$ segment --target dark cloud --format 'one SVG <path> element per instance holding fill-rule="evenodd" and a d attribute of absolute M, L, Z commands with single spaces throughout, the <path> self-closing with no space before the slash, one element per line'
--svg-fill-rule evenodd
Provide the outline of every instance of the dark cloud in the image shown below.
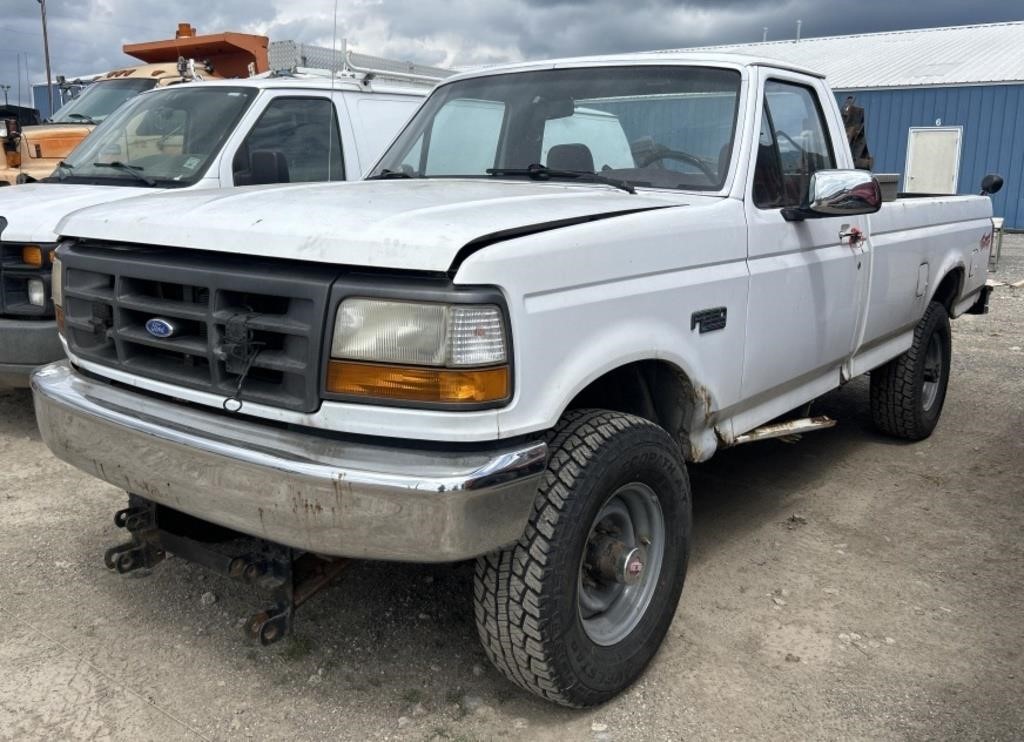
<path fill-rule="evenodd" d="M 517 60 L 760 40 L 766 25 L 769 39 L 793 38 L 797 18 L 802 20 L 805 37 L 1023 19 L 1024 8 L 1018 0 L 931 0 L 926 4 L 875 0 L 844 1 L 828 0 L 551 0 L 338 0 L 338 33 L 361 51 L 429 63 L 461 66 Z M 119 51 L 123 43 L 170 37 L 179 21 L 189 21 L 203 32 L 233 30 L 265 33 L 273 39 L 331 44 L 335 0 L 137 0 L 47 0 L 54 74 L 76 75 L 107 70 L 130 61 Z M 44 77 L 38 3 L 31 0 L 4 0 L 0 30 L 0 83 L 12 84 L 12 102 L 17 89 L 16 55 L 28 55 L 29 75 L 34 82 Z"/>

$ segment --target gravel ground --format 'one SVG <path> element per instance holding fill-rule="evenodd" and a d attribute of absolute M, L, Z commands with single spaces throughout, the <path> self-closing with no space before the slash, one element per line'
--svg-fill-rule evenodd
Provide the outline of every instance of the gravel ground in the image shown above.
<path fill-rule="evenodd" d="M 515 689 L 486 664 L 471 618 L 471 565 L 425 566 L 358 563 L 300 611 L 294 636 L 266 650 L 244 641 L 239 622 L 262 606 L 258 595 L 172 558 L 145 578 L 120 578 L 103 569 L 101 552 L 121 539 L 109 518 L 124 500 L 118 491 L 53 459 L 38 438 L 28 393 L 0 390 L 0 621 L 0 739 L 279 739 L 546 740 L 775 738 L 919 739 L 1013 739 L 1024 729 L 1024 607 L 1022 529 L 1024 525 L 1024 290 L 1003 286 L 994 292 L 991 315 L 955 321 L 953 374 L 943 419 L 932 439 L 912 446 L 881 437 L 870 429 L 865 378 L 819 400 L 814 411 L 838 417 L 840 426 L 791 444 L 771 441 L 722 452 L 711 462 L 690 468 L 695 494 L 695 547 L 688 582 L 665 646 L 639 684 L 602 708 L 583 712 L 554 708 Z M 1008 237 L 998 280 L 1024 279 L 1024 237 Z"/>

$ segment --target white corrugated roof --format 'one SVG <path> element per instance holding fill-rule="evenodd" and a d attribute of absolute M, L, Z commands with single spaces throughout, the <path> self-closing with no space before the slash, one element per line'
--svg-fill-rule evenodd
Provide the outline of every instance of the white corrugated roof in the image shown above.
<path fill-rule="evenodd" d="M 1024 21 L 804 39 L 701 47 L 677 51 L 706 51 L 743 53 L 797 64 L 823 72 L 834 89 L 900 88 L 905 87 L 1024 83 Z"/>

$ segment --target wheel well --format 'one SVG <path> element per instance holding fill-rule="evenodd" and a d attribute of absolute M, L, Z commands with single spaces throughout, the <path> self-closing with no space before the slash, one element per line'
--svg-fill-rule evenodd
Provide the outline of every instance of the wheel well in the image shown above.
<path fill-rule="evenodd" d="M 624 365 L 610 371 L 593 381 L 576 395 L 566 410 L 593 407 L 634 414 L 654 422 L 666 430 L 680 445 L 687 460 L 692 460 L 688 428 L 698 401 L 697 389 L 682 370 L 666 361 L 643 360 Z"/>
<path fill-rule="evenodd" d="M 941 303 L 946 309 L 948 314 L 952 312 L 955 300 L 959 295 L 963 280 L 964 272 L 963 268 L 958 267 L 947 273 L 940 282 L 933 295 L 932 300 Z"/>

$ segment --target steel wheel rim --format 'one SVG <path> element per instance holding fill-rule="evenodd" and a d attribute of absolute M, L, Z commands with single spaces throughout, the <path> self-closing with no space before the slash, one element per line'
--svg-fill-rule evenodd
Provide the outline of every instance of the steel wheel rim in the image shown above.
<path fill-rule="evenodd" d="M 615 645 L 627 637 L 643 619 L 656 591 L 665 552 L 665 522 L 659 498 L 650 487 L 640 482 L 632 482 L 621 487 L 608 498 L 591 524 L 579 569 L 577 606 L 581 625 L 591 641 L 602 646 Z M 596 568 L 593 560 L 595 545 L 610 539 L 623 544 L 627 552 L 640 550 L 642 554 L 642 571 L 634 585 L 611 581 Z"/>
<path fill-rule="evenodd" d="M 942 346 L 938 333 L 933 333 L 930 338 L 925 352 L 924 361 L 922 391 L 922 406 L 924 411 L 929 411 L 937 400 L 943 371 Z"/>

